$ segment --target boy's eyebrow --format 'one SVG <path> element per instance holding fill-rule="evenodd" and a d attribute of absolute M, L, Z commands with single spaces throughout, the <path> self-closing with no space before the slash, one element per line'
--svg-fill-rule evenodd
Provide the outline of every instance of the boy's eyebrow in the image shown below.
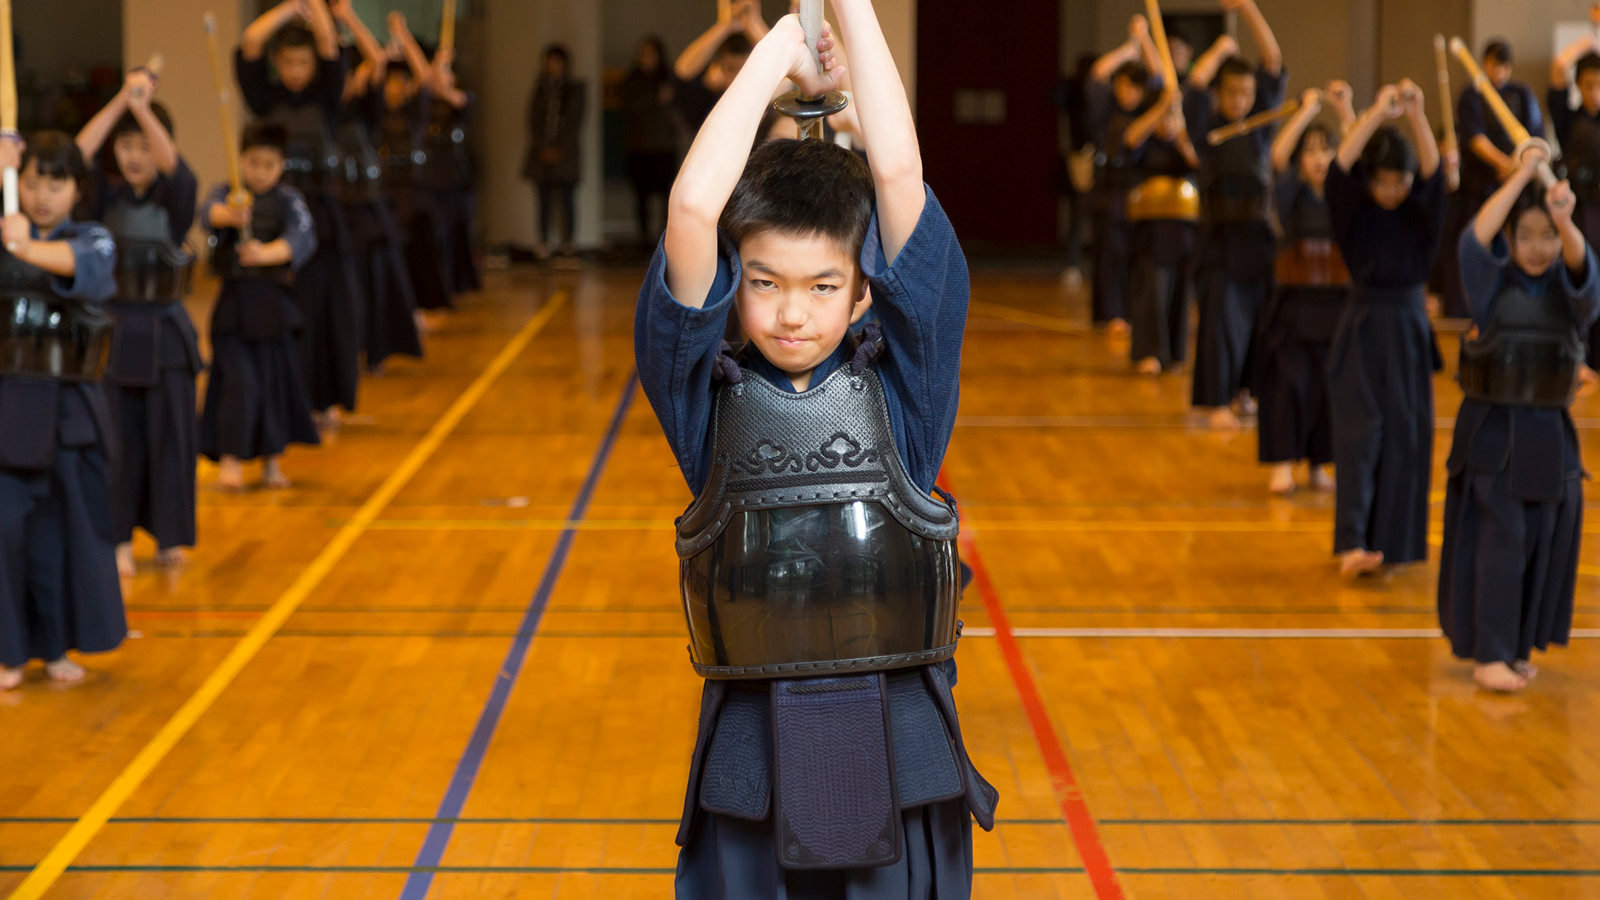
<path fill-rule="evenodd" d="M 759 270 L 767 274 L 781 274 L 777 269 L 759 260 L 753 259 L 742 263 L 744 268 Z M 830 268 L 810 277 L 812 281 L 828 279 L 836 279 L 843 278 L 844 274 L 838 268 Z"/>

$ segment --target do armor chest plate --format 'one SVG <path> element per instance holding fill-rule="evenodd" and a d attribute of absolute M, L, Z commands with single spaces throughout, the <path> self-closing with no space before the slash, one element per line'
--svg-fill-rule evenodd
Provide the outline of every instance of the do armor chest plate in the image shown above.
<path fill-rule="evenodd" d="M 1462 343 L 1458 376 L 1464 393 L 1469 398 L 1500 405 L 1558 409 L 1568 407 L 1574 399 L 1578 366 L 1583 357 L 1581 338 L 1565 302 L 1558 292 L 1548 290 L 1544 296 L 1532 296 L 1517 285 L 1507 284 L 1496 298 L 1488 326 L 1478 338 Z"/>
<path fill-rule="evenodd" d="M 181 301 L 187 295 L 192 281 L 193 255 L 171 241 L 169 213 L 165 207 L 156 202 L 122 203 L 115 204 L 104 216 L 104 224 L 115 236 L 117 243 L 117 300 L 127 303 L 167 304 Z"/>
<path fill-rule="evenodd" d="M 712 422 L 713 461 L 706 486 L 678 522 L 681 590 L 695 669 L 707 678 L 768 678 L 893 669 L 928 664 L 953 656 L 958 630 L 958 521 L 952 504 L 928 496 L 913 485 L 896 450 L 882 385 L 871 369 L 855 375 L 846 366 L 803 393 L 789 393 L 746 371 L 743 382 L 722 387 Z"/>
<path fill-rule="evenodd" d="M 53 292 L 51 277 L 46 271 L 21 263 L 8 253 L 0 253 L 0 327 L 0 375 L 30 376 L 70 382 L 92 382 L 100 378 L 108 358 L 114 322 L 98 305 L 62 299 Z"/>

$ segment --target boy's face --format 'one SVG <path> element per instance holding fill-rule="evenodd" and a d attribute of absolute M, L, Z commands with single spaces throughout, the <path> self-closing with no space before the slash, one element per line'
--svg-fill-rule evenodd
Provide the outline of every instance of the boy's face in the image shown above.
<path fill-rule="evenodd" d="M 1113 82 L 1113 92 L 1116 103 L 1123 111 L 1132 112 L 1142 103 L 1145 95 L 1145 85 L 1138 82 L 1124 75 L 1116 77 Z"/>
<path fill-rule="evenodd" d="M 1218 92 L 1218 108 L 1223 119 L 1231 121 L 1241 119 L 1248 115 L 1256 102 L 1256 78 L 1246 75 L 1230 74 L 1221 76 Z"/>
<path fill-rule="evenodd" d="M 280 151 L 270 147 L 257 146 L 248 148 L 241 153 L 240 160 L 241 177 L 246 188 L 255 195 L 265 194 L 276 186 L 282 174 L 284 166 L 284 157 Z"/>
<path fill-rule="evenodd" d="M 1536 277 L 1544 275 L 1562 253 L 1562 244 L 1560 235 L 1546 210 L 1539 208 L 1531 208 L 1523 211 L 1509 231 L 1510 254 L 1513 262 L 1527 274 Z"/>
<path fill-rule="evenodd" d="M 1375 203 L 1381 208 L 1387 210 L 1396 210 L 1403 204 L 1410 193 L 1414 178 L 1412 172 L 1389 169 L 1378 169 L 1369 179 L 1369 189 Z"/>
<path fill-rule="evenodd" d="M 1576 80 L 1583 108 L 1592 114 L 1600 110 L 1600 69 L 1589 69 L 1580 74 Z"/>
<path fill-rule="evenodd" d="M 285 88 L 292 92 L 297 93 L 308 88 L 316 75 L 317 65 L 315 53 L 311 47 L 300 46 L 280 47 L 273 55 L 273 61 L 281 81 Z"/>
<path fill-rule="evenodd" d="M 1175 71 L 1180 75 L 1186 73 L 1194 59 L 1194 48 L 1186 39 L 1173 35 L 1169 35 L 1169 49 Z"/>
<path fill-rule="evenodd" d="M 135 191 L 141 192 L 154 182 L 157 172 L 148 137 L 141 132 L 124 132 L 116 137 L 113 144 L 113 149 L 118 168 L 122 176 Z"/>
<path fill-rule="evenodd" d="M 737 312 L 744 332 L 767 360 L 790 376 L 797 389 L 807 389 L 812 372 L 841 344 L 851 324 L 864 315 L 869 305 L 865 297 L 859 264 L 836 240 L 820 234 L 797 236 L 758 230 L 740 242 L 741 280 L 736 293 Z"/>
<path fill-rule="evenodd" d="M 398 108 L 404 105 L 409 99 L 409 89 L 410 85 L 408 79 L 391 68 L 388 72 L 384 84 L 384 96 L 386 104 L 391 108 Z"/>
<path fill-rule="evenodd" d="M 1496 88 L 1503 88 L 1509 81 L 1513 72 L 1513 66 L 1509 63 L 1491 57 L 1485 59 L 1483 69 L 1485 74 Z"/>
<path fill-rule="evenodd" d="M 20 209 L 41 232 L 47 233 L 68 218 L 79 197 L 76 182 L 71 178 L 40 175 L 36 160 L 29 160 L 27 166 L 19 173 L 18 196 Z"/>
<path fill-rule="evenodd" d="M 1301 180 L 1314 187 L 1319 188 L 1325 184 L 1328 171 L 1336 152 L 1322 133 L 1314 132 L 1307 136 L 1300 152 L 1299 165 Z"/>

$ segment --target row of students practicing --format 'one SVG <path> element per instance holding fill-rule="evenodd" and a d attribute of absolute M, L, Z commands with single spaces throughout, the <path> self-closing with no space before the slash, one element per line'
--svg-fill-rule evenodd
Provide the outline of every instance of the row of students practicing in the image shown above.
<path fill-rule="evenodd" d="M 1409 80 L 1382 88 L 1372 106 L 1357 116 L 1348 84 L 1303 92 L 1300 107 L 1275 137 L 1265 128 L 1208 146 L 1206 132 L 1281 103 L 1285 73 L 1260 13 L 1247 1 L 1234 4 L 1264 50 L 1256 68 L 1240 61 L 1226 36 L 1192 63 L 1184 92 L 1151 81 L 1137 57 L 1153 57 L 1145 22 L 1135 18 L 1127 44 L 1103 58 L 1094 73 L 1113 108 L 1106 122 L 1107 146 L 1121 149 L 1102 197 L 1103 252 L 1129 256 L 1100 279 L 1131 271 L 1126 293 L 1133 360 L 1145 372 L 1165 371 L 1184 361 L 1191 276 L 1200 311 L 1192 400 L 1228 426 L 1246 386 L 1259 398 L 1259 459 L 1271 467 L 1270 490 L 1293 491 L 1295 462 L 1309 462 L 1313 487 L 1335 491 L 1334 549 L 1342 573 L 1353 576 L 1427 559 L 1434 421 L 1433 377 L 1443 364 L 1426 310 L 1426 282 L 1442 244 L 1458 259 L 1475 326 L 1462 351 L 1463 403 L 1449 460 L 1438 612 L 1456 654 L 1475 661 L 1478 682 L 1493 689 L 1519 690 L 1531 675 L 1529 650 L 1565 642 L 1571 623 L 1582 502 L 1578 450 L 1569 412 L 1595 313 L 1594 264 L 1578 225 L 1584 205 L 1567 183 L 1528 186 L 1542 149 L 1514 154 L 1506 179 L 1459 232 L 1447 228 L 1444 165 L 1417 86 Z M 1589 40 L 1575 63 L 1583 104 L 1572 116 L 1600 123 L 1600 59 Z M 1338 113 L 1336 127 L 1316 121 L 1326 105 Z"/>
<path fill-rule="evenodd" d="M 70 683 L 85 673 L 66 653 L 112 650 L 125 634 L 119 575 L 134 575 L 133 534 L 142 528 L 156 540 L 158 565 L 178 565 L 196 541 L 196 459 L 216 460 L 220 487 L 240 489 L 245 461 L 260 460 L 264 486 L 288 487 L 281 459 L 289 445 L 320 443 L 315 413 L 354 408 L 357 355 L 376 370 L 390 354 L 422 355 L 417 309 L 448 309 L 455 294 L 475 288 L 462 112 L 471 99 L 454 86 L 447 52 L 429 63 L 396 16 L 390 34 L 410 63 L 394 66 L 345 3 L 276 6 L 247 28 L 235 61 L 242 93 L 258 118 L 244 128 L 239 157 L 242 192 L 221 183 L 200 199 L 198 178 L 177 150 L 171 118 L 156 100 L 157 77 L 143 68 L 130 72 L 117 96 L 74 137 L 54 131 L 0 140 L 0 155 L 20 171 L 19 214 L 7 217 L 0 266 L 7 324 L 0 334 L 0 690 L 18 686 L 28 660 L 44 660 L 49 678 Z M 198 210 L 221 287 L 210 317 L 210 360 L 203 360 L 196 331 L 182 303 L 191 286 L 194 257 L 185 244 Z M 335 17 L 350 27 L 365 57 L 348 80 L 333 28 Z M 196 378 L 208 370 L 206 397 L 197 405 Z"/>

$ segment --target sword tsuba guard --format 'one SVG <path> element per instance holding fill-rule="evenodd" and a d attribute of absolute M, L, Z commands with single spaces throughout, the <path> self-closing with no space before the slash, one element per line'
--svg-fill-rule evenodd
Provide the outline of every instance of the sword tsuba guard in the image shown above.
<path fill-rule="evenodd" d="M 820 97 L 812 98 L 805 97 L 798 91 L 792 91 L 775 99 L 772 104 L 776 110 L 805 126 L 817 120 L 831 116 L 845 109 L 850 101 L 841 91 L 830 91 Z"/>

